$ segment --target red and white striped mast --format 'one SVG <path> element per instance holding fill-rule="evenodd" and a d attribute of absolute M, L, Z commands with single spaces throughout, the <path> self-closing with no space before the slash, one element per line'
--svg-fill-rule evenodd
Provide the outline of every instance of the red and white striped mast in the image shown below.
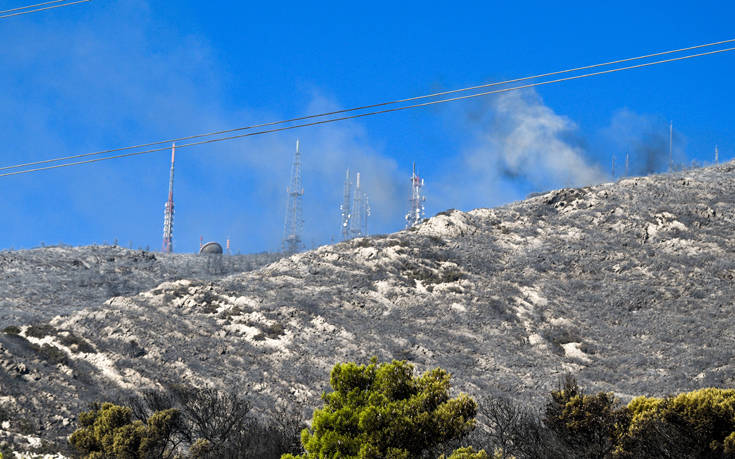
<path fill-rule="evenodd" d="M 172 146 L 172 150 L 170 174 L 168 198 L 167 202 L 165 203 L 163 237 L 163 242 L 162 251 L 166 253 L 173 253 L 173 231 L 174 209 L 173 193 L 174 175 L 175 149 L 175 142 Z"/>

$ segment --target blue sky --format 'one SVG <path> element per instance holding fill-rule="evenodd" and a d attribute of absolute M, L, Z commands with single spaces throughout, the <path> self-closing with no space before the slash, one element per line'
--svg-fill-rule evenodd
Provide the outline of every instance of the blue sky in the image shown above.
<path fill-rule="evenodd" d="M 731 38 L 735 6 L 730 2 L 408 2 L 324 2 L 315 7 L 303 2 L 267 6 L 266 2 L 164 2 L 95 0 L 87 4 L 0 20 L 0 165 L 128 145 L 399 98 Z M 360 170 L 372 204 L 371 233 L 385 233 L 401 229 L 408 202 L 411 161 L 416 161 L 426 185 L 428 215 L 450 208 L 469 209 L 504 204 L 535 191 L 611 180 L 610 159 L 614 153 L 620 166 L 629 150 L 634 173 L 661 170 L 668 120 L 674 120 L 675 156 L 682 163 L 711 161 L 716 143 L 722 160 L 735 157 L 735 133 L 732 129 L 735 94 L 729 84 L 735 65 L 735 52 L 544 87 L 532 90 L 187 149 L 177 153 L 174 250 L 196 251 L 201 234 L 207 240 L 232 239 L 233 250 L 244 253 L 279 249 L 285 208 L 285 190 L 296 136 L 301 138 L 304 161 L 305 242 L 312 247 L 338 238 L 338 216 L 345 168 Z M 0 234 L 0 248 L 25 248 L 61 242 L 77 245 L 117 241 L 125 246 L 160 248 L 170 155 L 162 153 L 26 175 L 0 178 L 0 211 L 5 217 Z M 0 0 L 0 9 L 15 8 L 28 2 Z"/>

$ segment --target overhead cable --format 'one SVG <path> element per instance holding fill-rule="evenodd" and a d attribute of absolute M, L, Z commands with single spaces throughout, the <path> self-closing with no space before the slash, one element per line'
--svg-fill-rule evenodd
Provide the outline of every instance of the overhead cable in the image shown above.
<path fill-rule="evenodd" d="M 311 126 L 399 111 L 408 109 L 429 106 L 449 102 L 508 92 L 545 85 L 596 76 L 672 62 L 721 53 L 735 51 L 735 47 L 721 49 L 662 60 L 588 73 L 521 85 L 448 98 L 352 115 L 311 122 L 218 138 L 183 144 L 177 144 L 177 149 L 259 135 Z M 123 154 L 36 168 L 4 173 L 0 177 L 23 174 L 40 171 L 91 163 L 170 150 L 166 147 L 132 152 Z M 11 168 L 20 166 L 9 166 Z"/>
<path fill-rule="evenodd" d="M 41 8 L 29 9 L 43 5 L 47 5 L 55 3 L 60 3 L 68 0 L 57 0 L 55 1 L 46 2 L 8 10 L 0 11 L 0 19 L 32 13 L 52 9 L 59 8 L 92 1 L 93 0 L 78 0 L 56 5 L 50 6 L 46 6 Z M 4 14 L 9 13 L 11 14 Z"/>
<path fill-rule="evenodd" d="M 334 115 L 380 107 L 441 96 L 513 83 L 601 67 L 687 51 L 720 45 L 735 42 L 735 38 L 726 40 L 692 46 L 634 57 L 621 59 L 563 70 L 478 85 L 389 101 L 309 115 L 277 121 L 263 123 L 230 129 L 217 131 L 129 146 L 87 153 L 25 163 L 16 165 L 0 167 L 0 171 L 81 158 L 147 147 L 175 142 L 179 142 L 201 138 L 266 127 Z"/>
<path fill-rule="evenodd" d="M 0 11 L 0 15 L 21 10 L 25 10 L 28 9 L 47 5 L 52 4 L 64 2 L 70 0 L 52 0 L 54 1 L 50 1 L 26 6 L 5 10 Z"/>

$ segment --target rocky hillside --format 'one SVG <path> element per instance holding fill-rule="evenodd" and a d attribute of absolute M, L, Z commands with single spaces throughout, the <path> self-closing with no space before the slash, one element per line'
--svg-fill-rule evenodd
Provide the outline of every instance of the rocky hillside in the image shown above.
<path fill-rule="evenodd" d="M 558 190 L 495 209 L 443 212 L 409 231 L 354 240 L 286 258 L 259 269 L 219 279 L 192 278 L 167 281 L 135 293 L 126 290 L 101 304 L 80 301 L 77 307 L 57 310 L 45 327 L 20 321 L 6 333 L 0 333 L 0 405 L 42 428 L 41 435 L 49 439 L 70 433 L 73 415 L 92 401 L 170 382 L 242 387 L 264 408 L 280 403 L 303 407 L 305 417 L 327 387 L 329 370 L 337 361 L 406 358 L 422 370 L 437 366 L 451 370 L 456 390 L 479 396 L 489 392 L 504 392 L 520 399 L 540 399 L 556 384 L 559 374 L 571 371 L 588 390 L 613 391 L 624 399 L 639 394 L 659 395 L 707 386 L 735 386 L 733 301 L 735 261 L 735 162 L 719 166 L 673 174 L 628 179 L 587 188 Z M 25 303 L 60 286 L 17 286 L 13 297 Z M 82 297 L 90 291 L 70 273 L 65 287 Z M 111 270 L 102 260 L 98 269 Z"/>
<path fill-rule="evenodd" d="M 97 306 L 113 296 L 135 294 L 154 287 L 163 281 L 190 278 L 210 280 L 218 279 L 233 273 L 249 271 L 280 259 L 280 254 L 266 253 L 225 257 L 222 263 L 213 263 L 206 258 L 191 254 L 167 254 L 131 250 L 115 246 L 90 246 L 84 247 L 52 246 L 30 250 L 10 251 L 0 251 L 0 329 L 12 324 L 44 322 L 58 315 L 67 315 L 74 311 L 87 307 Z"/>

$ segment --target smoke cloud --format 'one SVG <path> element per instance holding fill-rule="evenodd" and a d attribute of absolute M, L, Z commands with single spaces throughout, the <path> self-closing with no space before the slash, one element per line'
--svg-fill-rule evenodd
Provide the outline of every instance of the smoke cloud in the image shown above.
<path fill-rule="evenodd" d="M 669 124 L 664 118 L 648 115 L 637 114 L 626 108 L 618 111 L 614 114 L 608 127 L 603 130 L 603 135 L 606 141 L 617 151 L 623 152 L 619 157 L 624 158 L 626 153 L 630 153 L 630 175 L 644 175 L 662 171 L 667 169 L 669 165 Z M 685 160 L 686 138 L 674 129 L 673 136 L 672 161 L 676 164 L 682 164 Z"/>
<path fill-rule="evenodd" d="M 470 208 L 494 205 L 523 197 L 529 192 L 569 186 L 580 186 L 602 182 L 609 178 L 574 138 L 578 135 L 578 126 L 567 117 L 558 114 L 544 104 L 540 96 L 533 90 L 503 93 L 487 102 L 468 108 L 461 119 L 465 122 L 457 128 L 468 131 L 469 139 L 454 169 L 464 171 L 461 177 L 455 174 L 447 177 L 441 185 L 442 195 L 450 197 L 441 201 L 444 206 Z"/>

